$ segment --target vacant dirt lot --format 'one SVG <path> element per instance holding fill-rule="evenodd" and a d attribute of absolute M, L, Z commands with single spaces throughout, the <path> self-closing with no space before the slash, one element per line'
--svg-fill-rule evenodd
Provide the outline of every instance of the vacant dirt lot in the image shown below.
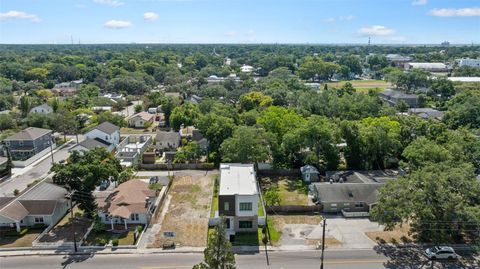
<path fill-rule="evenodd" d="M 162 247 L 163 243 L 172 241 L 183 246 L 201 247 L 206 246 L 208 229 L 208 219 L 210 215 L 210 210 L 214 181 L 215 177 L 218 176 L 218 171 L 184 171 L 180 172 L 176 172 L 168 195 L 169 201 L 168 208 L 162 221 L 162 214 L 159 214 L 159 218 L 155 221 L 161 225 L 159 233 L 155 236 L 155 242 L 150 246 L 155 247 Z M 171 231 L 176 233 L 176 237 L 172 239 L 164 238 L 162 233 L 166 231 Z"/>
<path fill-rule="evenodd" d="M 409 235 L 410 227 L 408 224 L 404 224 L 404 225 L 396 227 L 394 230 L 390 231 L 382 231 L 370 232 L 366 232 L 366 234 L 370 239 L 379 243 L 408 243 L 413 241 L 413 238 Z"/>

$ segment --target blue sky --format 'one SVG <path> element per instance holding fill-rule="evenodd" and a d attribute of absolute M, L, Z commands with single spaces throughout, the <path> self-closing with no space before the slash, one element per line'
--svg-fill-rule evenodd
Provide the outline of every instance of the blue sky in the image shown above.
<path fill-rule="evenodd" d="M 475 0 L 0 0 L 0 43 L 32 43 L 53 44 L 70 43 L 72 35 L 76 44 L 80 38 L 82 43 L 283 43 L 367 43 L 370 36 L 373 44 L 387 43 L 404 44 L 436 44 L 446 40 L 452 43 L 480 43 L 480 0 Z"/>

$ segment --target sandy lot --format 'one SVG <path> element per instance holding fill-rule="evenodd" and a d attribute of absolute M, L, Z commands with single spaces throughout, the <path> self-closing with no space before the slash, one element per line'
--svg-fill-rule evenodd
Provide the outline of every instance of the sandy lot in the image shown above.
<path fill-rule="evenodd" d="M 152 247 L 162 247 L 164 242 L 173 240 L 175 244 L 182 246 L 202 247 L 207 245 L 208 219 L 210 214 L 210 210 L 214 181 L 215 177 L 218 176 L 218 171 L 182 171 L 176 173 L 168 195 L 169 201 L 168 209 L 163 219 L 159 216 L 156 222 L 161 224 L 159 232 L 156 236 Z M 167 239 L 162 236 L 164 231 L 176 232 L 176 237 L 172 239 Z"/>

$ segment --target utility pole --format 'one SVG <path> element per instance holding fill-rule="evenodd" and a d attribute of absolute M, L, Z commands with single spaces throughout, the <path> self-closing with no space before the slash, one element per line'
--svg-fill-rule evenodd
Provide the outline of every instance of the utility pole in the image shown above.
<path fill-rule="evenodd" d="M 73 196 L 75 192 L 76 191 L 72 191 L 69 196 L 70 198 L 70 217 L 72 228 L 73 237 L 74 247 L 74 251 L 75 253 L 78 252 L 76 238 L 76 234 L 74 224 L 73 204 Z"/>
<path fill-rule="evenodd" d="M 321 264 L 320 269 L 323 269 L 324 267 L 324 256 L 325 240 L 325 232 L 326 224 L 326 220 L 324 217 L 323 222 L 323 226 L 322 241 L 321 258 Z"/>
<path fill-rule="evenodd" d="M 54 140 L 53 134 L 50 140 L 50 145 L 51 161 L 52 166 L 54 163 L 53 148 L 53 138 Z"/>

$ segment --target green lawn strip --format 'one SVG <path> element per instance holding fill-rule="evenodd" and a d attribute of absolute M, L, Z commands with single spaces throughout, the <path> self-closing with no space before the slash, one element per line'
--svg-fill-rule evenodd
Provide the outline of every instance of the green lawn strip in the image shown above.
<path fill-rule="evenodd" d="M 262 204 L 259 198 L 258 209 L 258 216 L 260 217 L 264 216 L 264 213 Z"/>
<path fill-rule="evenodd" d="M 258 246 L 261 239 L 261 229 L 259 229 L 259 232 L 237 232 L 235 235 L 235 241 L 231 243 L 234 246 Z"/>
<path fill-rule="evenodd" d="M 280 193 L 279 193 L 281 200 L 279 205 L 308 205 L 308 188 L 301 179 L 283 179 L 278 182 L 279 186 Z"/>
<path fill-rule="evenodd" d="M 268 218 L 267 224 L 268 224 L 270 239 L 272 243 L 275 243 L 279 241 L 281 236 L 281 231 L 276 230 L 275 226 L 275 222 L 272 218 Z"/>
<path fill-rule="evenodd" d="M 215 212 L 218 211 L 218 197 L 219 189 L 218 178 L 216 179 L 215 180 L 213 192 L 211 207 L 211 210 L 210 217 L 215 217 Z"/>
<path fill-rule="evenodd" d="M 26 247 L 30 247 L 32 246 L 32 242 L 39 236 L 39 234 L 43 232 L 45 228 L 36 229 L 34 228 L 23 228 L 20 233 L 16 233 L 15 231 L 11 232 L 10 232 L 5 235 L 0 236 L 0 248 L 5 248 Z"/>

